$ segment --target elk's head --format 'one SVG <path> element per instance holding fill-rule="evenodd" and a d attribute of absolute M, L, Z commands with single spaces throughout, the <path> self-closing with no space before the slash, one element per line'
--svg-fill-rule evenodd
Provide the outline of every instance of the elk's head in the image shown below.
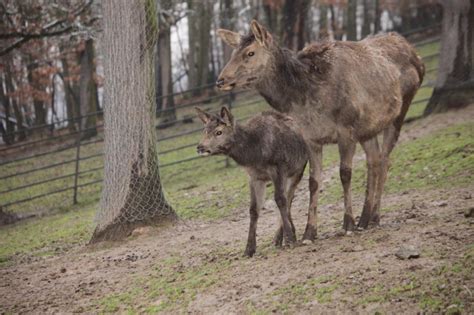
<path fill-rule="evenodd" d="M 249 35 L 243 36 L 237 33 L 227 30 L 219 29 L 217 32 L 223 41 L 234 49 L 230 59 L 220 74 L 216 83 L 217 86 L 220 90 L 229 91 L 235 88 L 249 88 L 261 81 L 268 70 L 271 66 L 272 58 L 271 50 L 274 44 L 271 34 L 261 25 L 257 21 L 253 20 L 250 27 L 251 31 Z"/>
<path fill-rule="evenodd" d="M 215 115 L 208 113 L 197 107 L 196 108 L 197 114 L 204 124 L 205 125 L 203 137 L 197 147 L 197 154 L 204 156 L 222 154 L 226 154 L 232 145 L 232 143 L 234 136 L 234 120 L 232 114 L 226 107 L 222 107 L 219 115 Z"/>

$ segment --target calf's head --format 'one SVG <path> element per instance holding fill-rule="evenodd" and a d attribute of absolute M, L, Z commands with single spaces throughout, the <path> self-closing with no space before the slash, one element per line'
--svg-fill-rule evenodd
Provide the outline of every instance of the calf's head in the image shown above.
<path fill-rule="evenodd" d="M 242 36 L 237 33 L 228 30 L 220 29 L 217 32 L 223 41 L 234 49 L 230 59 L 220 74 L 216 83 L 217 87 L 221 90 L 225 91 L 229 91 L 235 88 L 250 88 L 262 80 L 264 75 L 272 67 L 272 55 L 271 51 L 274 45 L 272 35 L 261 25 L 257 21 L 253 20 L 250 27 L 251 31 L 250 35 Z"/>
<path fill-rule="evenodd" d="M 226 154 L 229 150 L 231 148 L 234 137 L 234 122 L 232 114 L 226 107 L 222 107 L 219 115 L 210 114 L 197 107 L 196 108 L 197 114 L 204 124 L 205 125 L 203 137 L 197 147 L 197 154 L 204 156 L 220 154 Z"/>

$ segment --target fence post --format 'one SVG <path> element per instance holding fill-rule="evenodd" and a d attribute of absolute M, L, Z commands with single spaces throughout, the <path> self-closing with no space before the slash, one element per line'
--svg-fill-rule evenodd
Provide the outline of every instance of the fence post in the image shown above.
<path fill-rule="evenodd" d="M 232 92 L 231 93 L 230 91 L 229 96 L 227 99 L 227 104 L 228 108 L 231 112 L 232 109 L 232 106 L 235 98 L 235 94 Z M 230 161 L 229 157 L 226 156 L 225 162 L 225 166 L 226 168 L 230 167 Z"/>
<path fill-rule="evenodd" d="M 73 203 L 74 205 L 78 203 L 77 198 L 78 182 L 79 172 L 80 152 L 81 143 L 82 131 L 82 121 L 83 120 L 79 119 L 79 130 L 78 135 L 76 141 L 76 146 L 75 171 L 74 182 Z"/>

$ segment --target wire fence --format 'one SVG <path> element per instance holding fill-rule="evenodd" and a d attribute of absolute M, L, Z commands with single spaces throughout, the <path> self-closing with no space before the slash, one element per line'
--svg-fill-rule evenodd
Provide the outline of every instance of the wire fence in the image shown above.
<path fill-rule="evenodd" d="M 52 208 L 67 207 L 80 201 L 98 200 L 102 182 L 103 160 L 103 124 L 99 119 L 95 126 L 81 130 L 80 128 L 68 129 L 68 123 L 80 125 L 81 121 L 90 116 L 100 116 L 104 112 L 98 111 L 80 117 L 59 120 L 52 123 L 12 132 L 13 135 L 23 132 L 33 133 L 41 128 L 62 127 L 45 137 L 0 147 L 0 206 L 5 210 L 28 214 L 45 212 Z M 232 109 L 237 120 L 245 120 L 263 109 L 268 109 L 264 100 L 254 92 L 242 92 L 212 95 L 197 99 L 192 97 L 173 108 L 161 109 L 158 114 L 172 110 L 176 113 L 176 119 L 166 122 L 165 126 L 157 123 L 156 128 L 160 129 L 157 141 L 160 164 L 160 168 L 165 175 L 162 179 L 166 188 L 166 171 L 170 169 L 170 174 L 184 170 L 183 165 L 202 158 L 195 153 L 194 149 L 197 144 L 202 127 L 191 107 L 201 106 L 211 111 L 217 111 L 222 105 L 226 105 Z M 431 65 L 425 73 L 433 80 L 426 79 L 420 90 L 431 89 L 437 69 L 436 58 L 439 54 L 431 52 L 422 58 Z M 183 95 L 192 95 L 193 91 L 213 88 L 213 84 L 167 95 L 159 96 L 160 98 Z M 435 43 L 440 39 L 432 37 L 414 44 L 418 47 Z M 411 104 L 420 105 L 427 102 L 431 91 Z M 91 129 L 99 132 L 93 138 L 84 140 L 82 136 Z M 216 164 L 229 166 L 227 158 L 210 159 Z"/>

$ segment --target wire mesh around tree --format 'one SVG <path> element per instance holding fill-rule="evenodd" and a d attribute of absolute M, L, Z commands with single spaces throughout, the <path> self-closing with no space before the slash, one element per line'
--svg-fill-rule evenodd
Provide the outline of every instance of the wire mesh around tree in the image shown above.
<path fill-rule="evenodd" d="M 113 238 L 117 230 L 136 222 L 156 220 L 162 217 L 175 217 L 174 211 L 165 200 L 160 179 L 154 125 L 155 82 L 154 69 L 154 46 L 157 36 L 157 24 L 154 1 L 115 1 L 109 0 L 103 2 L 104 18 L 104 32 L 103 45 L 104 49 L 105 91 L 104 107 L 105 129 L 105 162 L 103 191 L 97 219 L 98 226 L 93 238 Z M 101 234 L 110 235 L 102 237 Z"/>

